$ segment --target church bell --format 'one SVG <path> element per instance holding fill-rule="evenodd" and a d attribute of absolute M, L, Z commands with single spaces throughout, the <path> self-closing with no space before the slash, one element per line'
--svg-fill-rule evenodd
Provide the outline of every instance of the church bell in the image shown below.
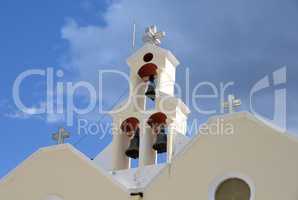
<path fill-rule="evenodd" d="M 156 96 L 155 88 L 156 90 L 155 79 L 153 75 L 149 77 L 149 81 L 148 88 L 145 94 L 145 95 L 153 101 L 155 100 L 155 94 Z"/>
<path fill-rule="evenodd" d="M 130 141 L 129 147 L 128 148 L 125 152 L 126 155 L 131 158 L 136 159 L 139 157 L 139 139 L 140 141 L 139 136 L 139 129 L 140 128 L 136 129 L 133 137 Z"/>
<path fill-rule="evenodd" d="M 165 132 L 166 132 L 166 129 L 164 125 L 163 125 L 159 128 L 159 132 L 156 136 L 156 140 L 154 144 L 153 145 L 153 149 L 157 151 L 157 153 L 162 153 L 167 152 L 167 136 Z"/>

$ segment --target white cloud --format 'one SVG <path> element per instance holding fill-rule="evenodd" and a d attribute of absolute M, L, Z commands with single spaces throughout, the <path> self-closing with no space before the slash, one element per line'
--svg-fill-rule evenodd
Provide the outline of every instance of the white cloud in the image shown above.
<path fill-rule="evenodd" d="M 261 77 L 272 72 L 277 68 L 286 64 L 291 72 L 297 72 L 296 60 L 298 45 L 297 35 L 298 27 L 295 20 L 298 16 L 293 1 L 273 2 L 269 0 L 236 0 L 220 1 L 212 0 L 204 1 L 190 0 L 186 2 L 167 0 L 152 0 L 148 1 L 140 0 L 120 0 L 112 3 L 103 15 L 105 22 L 101 25 L 91 25 L 83 26 L 72 19 L 68 20 L 61 31 L 62 38 L 69 43 L 68 61 L 63 67 L 69 67 L 77 71 L 79 75 L 78 79 L 90 81 L 97 86 L 97 71 L 101 69 L 115 69 L 128 72 L 129 68 L 126 65 L 125 61 L 132 52 L 131 45 L 131 35 L 133 22 L 137 23 L 137 42 L 140 47 L 141 37 L 145 27 L 152 24 L 157 24 L 159 29 L 166 31 L 167 35 L 163 40 L 162 46 L 172 50 L 181 62 L 182 67 L 177 68 L 177 81 L 184 82 L 183 67 L 190 67 L 191 73 L 191 88 L 200 81 L 212 81 L 216 83 L 220 82 L 235 81 L 237 85 L 234 91 L 241 98 L 246 98 L 253 83 Z M 116 87 L 112 78 L 104 87 L 106 90 L 103 97 L 105 102 L 113 102 L 125 88 L 119 82 Z M 282 12 L 287 13 L 286 15 L 275 15 Z"/>
<path fill-rule="evenodd" d="M 137 24 L 138 40 L 138 44 L 140 44 L 143 31 L 151 23 L 156 22 L 160 25 L 159 28 L 166 28 L 171 33 L 167 40 L 176 39 L 175 45 L 180 46 L 179 49 L 185 49 L 186 51 L 192 49 L 190 45 L 190 41 L 187 36 L 182 37 L 183 34 L 178 27 L 174 27 L 168 24 L 168 20 L 160 16 L 158 13 L 164 13 L 163 16 L 168 15 L 177 19 L 169 9 L 163 10 L 167 5 L 159 1 L 149 1 L 146 3 L 138 1 L 125 1 L 111 4 L 104 16 L 107 26 L 98 26 L 94 25 L 84 26 L 80 26 L 74 19 L 69 19 L 61 31 L 62 38 L 68 41 L 69 47 L 68 56 L 69 60 L 64 67 L 73 69 L 79 73 L 78 80 L 89 80 L 96 88 L 98 78 L 97 74 L 98 70 L 105 69 L 110 69 L 123 71 L 127 73 L 129 69 L 125 62 L 127 58 L 133 51 L 131 47 L 131 40 L 132 24 L 134 20 Z M 119 80 L 119 77 L 110 77 L 104 87 L 103 96 L 99 96 L 100 100 L 112 103 L 128 86 L 124 79 Z M 146 13 L 154 11 L 157 14 L 149 17 Z M 118 82 L 116 88 L 114 82 Z M 184 47 L 189 46 L 188 49 Z"/>
<path fill-rule="evenodd" d="M 46 117 L 46 121 L 49 123 L 59 123 L 65 121 L 65 117 L 64 114 L 47 114 Z"/>
<path fill-rule="evenodd" d="M 23 111 L 18 109 L 13 106 L 7 101 L 2 101 L 4 102 L 0 103 L 0 110 L 3 116 L 8 118 L 26 120 L 31 119 L 35 119 L 44 121 L 47 123 L 60 123 L 65 121 L 65 116 L 64 114 L 50 113 L 38 114 L 39 107 L 35 106 L 27 108 L 24 110 Z M 42 102 L 38 105 L 45 105 L 45 102 Z"/>
<path fill-rule="evenodd" d="M 149 1 L 139 0 L 119 0 L 112 3 L 103 15 L 104 25 L 92 25 L 82 26 L 72 19 L 68 20 L 61 32 L 62 38 L 69 43 L 68 62 L 63 66 L 72 68 L 78 71 L 80 80 L 88 80 L 96 84 L 97 79 L 96 72 L 101 69 L 114 69 L 129 72 L 125 62 L 128 56 L 132 53 L 131 44 L 131 35 L 133 22 L 137 23 L 137 42 L 140 47 L 142 33 L 147 25 L 157 24 L 159 29 L 166 31 L 167 35 L 163 42 L 163 46 L 172 50 L 184 66 L 191 67 L 191 72 L 199 75 L 192 82 L 202 81 L 208 79 L 216 81 L 223 80 L 239 80 L 239 74 L 246 74 L 249 68 L 250 76 L 241 76 L 241 81 L 245 84 L 252 81 L 256 77 L 263 73 L 260 68 L 267 73 L 271 72 L 286 60 L 291 61 L 295 60 L 296 55 L 289 50 L 285 51 L 281 46 L 287 46 L 294 50 L 298 48 L 297 39 L 293 33 L 298 33 L 298 27 L 289 25 L 290 21 L 295 19 L 284 16 L 276 16 L 275 13 L 281 10 L 287 11 L 288 16 L 297 16 L 296 12 L 292 7 L 293 2 L 287 1 L 276 4 L 266 0 L 262 1 L 256 0 L 249 1 L 243 0 L 230 0 L 226 2 L 211 1 L 200 1 L 192 0 L 185 2 L 169 0 L 153 0 Z M 182 79 L 181 67 L 177 69 L 178 80 Z M 124 90 L 111 87 L 111 93 Z"/>
<path fill-rule="evenodd" d="M 36 107 L 32 107 L 30 108 L 29 108 L 24 111 L 19 110 L 15 109 L 11 109 L 6 113 L 4 113 L 4 116 L 11 118 L 18 119 L 28 119 L 33 118 L 38 119 L 42 119 L 42 117 L 41 116 L 36 114 L 37 110 L 37 108 Z"/>

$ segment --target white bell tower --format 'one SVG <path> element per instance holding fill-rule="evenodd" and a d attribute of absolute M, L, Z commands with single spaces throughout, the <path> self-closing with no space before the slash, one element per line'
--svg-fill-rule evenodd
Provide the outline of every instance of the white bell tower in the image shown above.
<path fill-rule="evenodd" d="M 156 164 L 157 154 L 166 152 L 168 162 L 170 162 L 174 151 L 174 143 L 176 136 L 185 137 L 187 126 L 187 117 L 190 112 L 187 106 L 179 99 L 174 97 L 176 68 L 180 63 L 170 51 L 159 47 L 161 38 L 165 36 L 165 32 L 157 32 L 156 26 L 148 27 L 143 37 L 144 45 L 132 55 L 128 58 L 127 62 L 130 67 L 130 90 L 128 98 L 111 112 L 114 126 L 113 132 L 112 151 L 112 170 L 117 170 L 130 168 L 130 158 L 139 158 L 139 167 Z M 149 109 L 147 108 L 149 103 L 154 105 Z"/>

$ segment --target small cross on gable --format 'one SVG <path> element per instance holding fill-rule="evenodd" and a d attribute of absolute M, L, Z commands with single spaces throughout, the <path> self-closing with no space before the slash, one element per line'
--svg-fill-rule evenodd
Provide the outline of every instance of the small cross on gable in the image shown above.
<path fill-rule="evenodd" d="M 223 107 L 228 110 L 229 113 L 233 113 L 234 112 L 234 108 L 239 107 L 240 107 L 241 103 L 241 100 L 240 99 L 236 99 L 234 95 L 228 95 L 228 101 L 223 103 Z"/>
<path fill-rule="evenodd" d="M 64 128 L 60 128 L 58 132 L 53 134 L 52 137 L 53 140 L 57 141 L 57 144 L 63 144 L 65 139 L 70 137 L 70 135 Z"/>

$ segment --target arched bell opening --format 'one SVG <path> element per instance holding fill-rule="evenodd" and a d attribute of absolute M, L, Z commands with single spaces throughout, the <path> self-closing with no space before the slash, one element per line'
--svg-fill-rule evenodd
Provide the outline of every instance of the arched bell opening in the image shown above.
<path fill-rule="evenodd" d="M 166 124 L 167 116 L 163 113 L 161 111 L 150 116 L 147 122 L 150 127 L 152 128 L 152 132 L 155 136 L 155 140 L 152 147 L 158 154 L 161 154 L 167 152 L 167 122 Z"/>
<path fill-rule="evenodd" d="M 158 69 L 157 65 L 156 65 L 152 63 L 148 63 L 144 65 L 139 69 L 138 74 L 143 81 L 147 83 L 147 88 L 145 94 L 150 100 L 155 101 L 156 91 L 156 85 L 157 69 Z"/>
<path fill-rule="evenodd" d="M 140 123 L 138 119 L 133 117 L 129 118 L 127 118 L 127 119 L 123 121 L 120 127 L 122 131 L 126 134 L 126 136 L 130 138 L 129 146 L 125 152 L 126 156 L 133 159 L 138 159 L 139 157 L 140 136 L 139 131 L 140 130 L 139 125 Z"/>

